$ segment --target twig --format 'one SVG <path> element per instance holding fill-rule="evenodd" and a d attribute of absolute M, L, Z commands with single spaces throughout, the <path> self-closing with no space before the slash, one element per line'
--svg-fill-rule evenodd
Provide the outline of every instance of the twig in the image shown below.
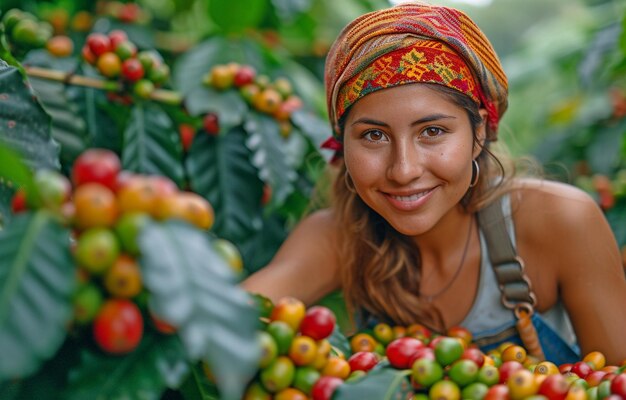
<path fill-rule="evenodd" d="M 72 74 L 63 71 L 53 70 L 32 66 L 24 66 L 25 70 L 28 76 L 61 82 L 73 85 L 88 87 L 110 91 L 119 92 L 123 90 L 123 86 L 120 82 Z M 182 103 L 182 97 L 180 93 L 175 91 L 160 89 L 156 89 L 150 94 L 150 99 L 172 105 L 177 105 Z"/>

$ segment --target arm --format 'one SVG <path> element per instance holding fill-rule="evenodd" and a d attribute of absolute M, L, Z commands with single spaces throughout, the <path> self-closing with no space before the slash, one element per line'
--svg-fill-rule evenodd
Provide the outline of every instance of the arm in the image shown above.
<path fill-rule="evenodd" d="M 282 297 L 291 296 L 298 298 L 306 304 L 313 303 L 332 291 L 340 288 L 340 279 L 338 274 L 339 262 L 337 250 L 336 231 L 331 212 L 327 210 L 322 210 L 311 215 L 301 221 L 285 241 L 273 259 L 268 265 L 252 275 L 242 282 L 243 288 L 253 293 L 258 293 L 268 297 L 274 302 Z"/>
<path fill-rule="evenodd" d="M 583 356 L 592 351 L 601 351 L 607 358 L 608 363 L 616 365 L 626 358 L 626 343 L 623 339 L 623 334 L 626 330 L 626 282 L 620 254 L 614 235 L 601 210 L 590 196 L 576 188 L 567 185 L 544 182 L 537 191 L 532 189 L 524 195 L 524 201 L 520 202 L 520 212 L 527 217 L 519 220 L 522 226 L 525 248 L 520 247 L 532 261 L 532 281 L 540 283 L 537 292 L 540 308 L 542 301 L 559 296 L 567 309 L 576 333 Z"/>

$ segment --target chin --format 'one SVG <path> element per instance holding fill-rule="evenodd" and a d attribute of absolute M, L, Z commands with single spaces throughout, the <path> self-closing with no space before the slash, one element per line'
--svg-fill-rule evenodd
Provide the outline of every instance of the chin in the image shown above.
<path fill-rule="evenodd" d="M 418 236 L 427 232 L 432 228 L 431 224 L 424 221 L 407 221 L 407 219 L 411 217 L 407 217 L 404 221 L 391 221 L 387 218 L 386 220 L 396 231 L 403 235 L 412 237 L 414 236 Z"/>

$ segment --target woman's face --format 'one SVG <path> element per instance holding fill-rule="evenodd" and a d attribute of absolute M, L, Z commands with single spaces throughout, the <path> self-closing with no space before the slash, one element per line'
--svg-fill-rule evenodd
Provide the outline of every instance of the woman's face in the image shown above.
<path fill-rule="evenodd" d="M 397 230 L 406 235 L 415 236 L 429 231 L 457 205 L 468 189 L 472 178 L 472 159 L 478 155 L 480 148 L 473 146 L 473 134 L 467 112 L 441 93 L 423 84 L 407 84 L 374 92 L 357 101 L 351 108 L 345 122 L 344 139 L 344 159 L 357 192 L 366 204 L 382 216 Z M 484 123 L 477 133 L 479 137 L 484 137 Z"/>

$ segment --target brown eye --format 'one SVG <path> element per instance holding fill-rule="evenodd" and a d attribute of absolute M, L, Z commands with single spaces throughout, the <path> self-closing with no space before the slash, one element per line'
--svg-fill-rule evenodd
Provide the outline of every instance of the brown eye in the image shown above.
<path fill-rule="evenodd" d="M 385 135 L 382 131 L 378 130 L 371 130 L 366 132 L 365 132 L 363 136 L 365 139 L 370 141 L 375 142 L 381 141 L 385 139 Z"/>
<path fill-rule="evenodd" d="M 422 133 L 423 135 L 429 137 L 436 137 L 441 135 L 442 133 L 443 135 L 443 131 L 441 128 L 435 127 L 427 127 Z"/>

